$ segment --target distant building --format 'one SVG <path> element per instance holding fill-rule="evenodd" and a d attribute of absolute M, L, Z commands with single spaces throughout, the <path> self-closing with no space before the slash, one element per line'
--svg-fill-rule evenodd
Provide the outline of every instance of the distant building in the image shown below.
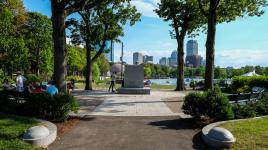
<path fill-rule="evenodd" d="M 198 55 L 198 44 L 196 40 L 189 40 L 187 43 L 187 56 L 193 56 Z"/>
<path fill-rule="evenodd" d="M 134 52 L 136 53 L 133 53 L 133 64 L 137 64 L 138 65 L 143 63 L 143 54 L 138 52 Z"/>
<path fill-rule="evenodd" d="M 143 62 L 146 63 L 153 63 L 153 56 L 144 55 L 143 58 Z"/>
<path fill-rule="evenodd" d="M 178 54 L 176 50 L 175 50 L 171 53 L 171 57 L 168 58 L 170 68 L 171 67 L 176 67 L 177 66 L 178 58 Z"/>
<path fill-rule="evenodd" d="M 202 60 L 203 58 L 201 56 L 197 55 L 193 55 L 189 56 L 186 56 L 186 66 L 189 67 L 198 67 L 202 66 Z"/>
<path fill-rule="evenodd" d="M 164 57 L 163 57 L 159 60 L 159 64 L 163 66 L 169 66 L 169 63 L 168 58 Z"/>
<path fill-rule="evenodd" d="M 202 59 L 201 66 L 204 67 L 206 66 L 206 59 Z"/>
<path fill-rule="evenodd" d="M 229 66 L 225 68 L 228 70 L 231 70 L 235 68 L 231 66 Z"/>

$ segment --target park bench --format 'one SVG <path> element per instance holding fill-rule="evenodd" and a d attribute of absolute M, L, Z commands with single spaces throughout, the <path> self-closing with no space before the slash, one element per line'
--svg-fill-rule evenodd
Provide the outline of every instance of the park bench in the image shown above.
<path fill-rule="evenodd" d="M 261 99 L 263 96 L 265 89 L 260 87 L 253 87 L 251 92 L 247 93 L 231 94 L 225 94 L 228 98 L 230 103 L 233 104 L 241 104 L 254 103 Z"/>

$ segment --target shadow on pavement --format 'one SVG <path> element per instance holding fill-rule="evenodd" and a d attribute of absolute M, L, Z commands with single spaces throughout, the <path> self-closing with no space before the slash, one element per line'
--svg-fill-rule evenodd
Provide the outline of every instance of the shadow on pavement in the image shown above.
<path fill-rule="evenodd" d="M 188 129 L 201 129 L 202 127 L 202 125 L 196 124 L 194 120 L 195 119 L 189 118 L 179 118 L 177 119 L 165 120 L 153 122 L 150 122 L 149 125 L 161 127 L 159 128 L 164 129 L 171 129 L 175 130 Z"/>

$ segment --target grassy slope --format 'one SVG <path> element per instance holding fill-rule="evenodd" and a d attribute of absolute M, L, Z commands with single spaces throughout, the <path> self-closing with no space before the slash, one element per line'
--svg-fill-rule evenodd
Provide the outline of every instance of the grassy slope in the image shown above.
<path fill-rule="evenodd" d="M 0 150 L 18 150 L 16 149 L 23 150 L 30 150 L 34 148 L 29 144 L 22 141 L 22 139 L 23 133 L 29 128 L 39 123 L 35 121 L 28 118 L 15 116 L 11 115 L 0 114 Z"/>
<path fill-rule="evenodd" d="M 268 148 L 268 117 L 266 117 L 262 119 L 257 119 L 244 121 L 227 123 L 220 126 L 229 130 L 235 137 L 237 141 L 235 143 L 232 148 L 234 150 L 267 150 Z"/>

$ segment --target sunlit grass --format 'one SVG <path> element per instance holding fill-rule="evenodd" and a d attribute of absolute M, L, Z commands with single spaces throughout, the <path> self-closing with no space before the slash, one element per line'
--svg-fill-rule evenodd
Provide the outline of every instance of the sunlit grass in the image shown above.
<path fill-rule="evenodd" d="M 30 144 L 26 143 L 22 140 L 22 137 L 25 131 L 31 127 L 38 124 L 38 122 L 34 120 L 25 117 L 21 117 L 10 115 L 0 114 L 0 150 L 30 150 L 34 149 Z"/>
<path fill-rule="evenodd" d="M 268 117 L 264 117 L 266 118 L 259 119 L 245 120 L 246 121 L 233 122 L 227 123 L 220 126 L 227 129 L 235 136 L 236 140 L 235 144 L 232 147 L 233 150 L 267 150 L 268 148 Z"/>

